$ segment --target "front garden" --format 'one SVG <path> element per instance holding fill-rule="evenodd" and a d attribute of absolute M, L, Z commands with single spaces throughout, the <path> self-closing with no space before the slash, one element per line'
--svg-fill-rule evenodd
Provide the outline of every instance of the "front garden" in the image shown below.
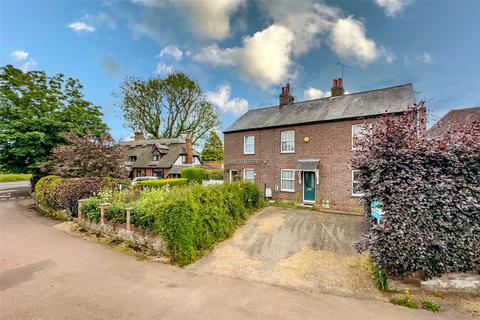
<path fill-rule="evenodd" d="M 83 200 L 80 206 L 81 214 L 94 224 L 101 222 L 101 206 L 105 206 L 103 219 L 108 223 L 119 226 L 127 222 L 127 208 L 130 215 L 130 223 L 137 229 L 162 238 L 165 243 L 162 254 L 167 255 L 173 263 L 183 266 L 195 261 L 207 252 L 214 244 L 227 238 L 256 210 L 263 205 L 263 199 L 257 187 L 253 183 L 243 182 L 221 185 L 202 186 L 192 180 L 184 178 L 142 182 L 132 187 L 128 187 L 125 180 L 117 179 L 83 178 L 63 178 L 55 176 L 48 176 L 41 179 L 36 186 L 36 197 L 39 204 L 44 209 L 67 212 L 72 216 L 78 216 L 78 200 Z"/>

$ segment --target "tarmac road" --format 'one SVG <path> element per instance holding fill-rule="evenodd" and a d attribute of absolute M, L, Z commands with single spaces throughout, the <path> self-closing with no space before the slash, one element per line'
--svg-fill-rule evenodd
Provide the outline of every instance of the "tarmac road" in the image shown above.
<path fill-rule="evenodd" d="M 26 201 L 0 201 L 0 316 L 1 320 L 16 319 L 316 319 L 338 320 L 343 319 L 387 319 L 391 320 L 426 319 L 471 319 L 459 314 L 435 314 L 422 310 L 411 310 L 380 301 L 342 297 L 323 294 L 311 294 L 301 291 L 218 275 L 199 274 L 191 271 L 155 262 L 141 261 L 134 257 L 115 251 L 108 247 L 73 236 L 55 227 L 58 222 L 38 215 L 34 210 L 21 206 Z"/>

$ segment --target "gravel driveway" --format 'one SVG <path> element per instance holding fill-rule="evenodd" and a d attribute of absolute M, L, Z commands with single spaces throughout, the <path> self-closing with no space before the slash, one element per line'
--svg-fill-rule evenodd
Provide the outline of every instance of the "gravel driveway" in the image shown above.
<path fill-rule="evenodd" d="M 225 275 L 311 291 L 341 295 L 370 296 L 377 292 L 372 283 L 368 269 L 367 257 L 356 253 L 352 244 L 358 240 L 363 228 L 363 217 L 326 213 L 309 210 L 274 207 L 267 207 L 253 217 L 228 240 L 221 243 L 210 253 L 189 268 L 197 272 Z"/>

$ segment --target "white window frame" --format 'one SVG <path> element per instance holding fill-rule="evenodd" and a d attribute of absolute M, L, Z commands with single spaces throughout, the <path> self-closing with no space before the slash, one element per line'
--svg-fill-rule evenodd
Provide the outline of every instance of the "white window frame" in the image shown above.
<path fill-rule="evenodd" d="M 159 161 L 160 159 L 160 155 L 158 154 L 154 154 L 152 157 L 152 161 Z M 158 157 L 158 159 L 154 159 L 157 157 Z"/>
<path fill-rule="evenodd" d="M 281 137 L 280 141 L 281 153 L 295 153 L 295 131 L 293 130 L 286 130 L 280 132 Z M 284 142 L 293 144 L 293 150 L 283 150 L 283 144 Z M 283 134 L 285 133 L 292 133 L 293 135 L 293 139 L 291 140 L 284 140 L 283 138 Z"/>
<path fill-rule="evenodd" d="M 247 168 L 243 169 L 243 180 L 253 182 L 251 183 L 255 183 L 255 169 L 251 168 Z M 252 175 L 252 179 L 246 179 L 246 173 L 247 171 L 251 171 L 253 176 Z"/>
<path fill-rule="evenodd" d="M 360 150 L 360 147 L 354 145 L 354 128 L 359 127 L 361 127 L 362 128 L 360 134 L 364 136 L 367 132 L 367 131 L 371 129 L 372 125 L 371 123 L 361 123 L 357 124 L 353 124 L 351 130 L 351 150 Z"/>
<path fill-rule="evenodd" d="M 244 150 L 243 151 L 244 154 L 255 154 L 255 135 L 244 135 L 244 142 L 243 146 Z M 253 151 L 249 152 L 248 153 L 246 149 L 247 143 L 246 143 L 247 141 L 247 137 L 252 137 L 253 139 Z"/>
<path fill-rule="evenodd" d="M 281 169 L 280 184 L 280 190 L 283 192 L 295 192 L 295 170 L 293 169 Z M 291 189 L 284 189 L 283 186 L 283 180 L 288 181 L 293 181 L 293 188 Z M 292 179 L 283 179 L 283 172 L 285 172 L 286 171 L 291 171 L 292 173 Z"/>
<path fill-rule="evenodd" d="M 354 176 L 355 172 L 359 172 L 361 170 L 352 170 L 351 175 L 351 195 L 354 197 L 360 197 L 364 196 L 364 193 L 356 193 L 354 192 L 355 188 L 354 189 L 354 184 L 359 183 L 359 181 L 355 180 L 354 181 Z"/>

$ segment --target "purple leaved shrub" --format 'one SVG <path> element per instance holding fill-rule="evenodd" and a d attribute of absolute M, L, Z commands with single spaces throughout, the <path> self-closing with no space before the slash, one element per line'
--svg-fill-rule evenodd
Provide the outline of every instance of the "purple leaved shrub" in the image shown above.
<path fill-rule="evenodd" d="M 418 129 L 417 109 L 413 109 L 397 117 L 386 117 L 368 131 L 365 137 L 359 141 L 361 148 L 355 154 L 352 165 L 360 171 L 360 182 L 365 194 L 363 199 L 366 210 L 368 228 L 357 247 L 360 251 L 368 251 L 377 265 L 392 275 L 402 275 L 420 271 L 426 278 L 452 272 L 473 271 L 480 274 L 480 124 L 474 122 L 469 128 L 458 124 L 440 136 L 432 137 Z M 378 223 L 370 216 L 369 205 L 371 200 L 383 201 L 385 214 L 383 219 Z"/>

